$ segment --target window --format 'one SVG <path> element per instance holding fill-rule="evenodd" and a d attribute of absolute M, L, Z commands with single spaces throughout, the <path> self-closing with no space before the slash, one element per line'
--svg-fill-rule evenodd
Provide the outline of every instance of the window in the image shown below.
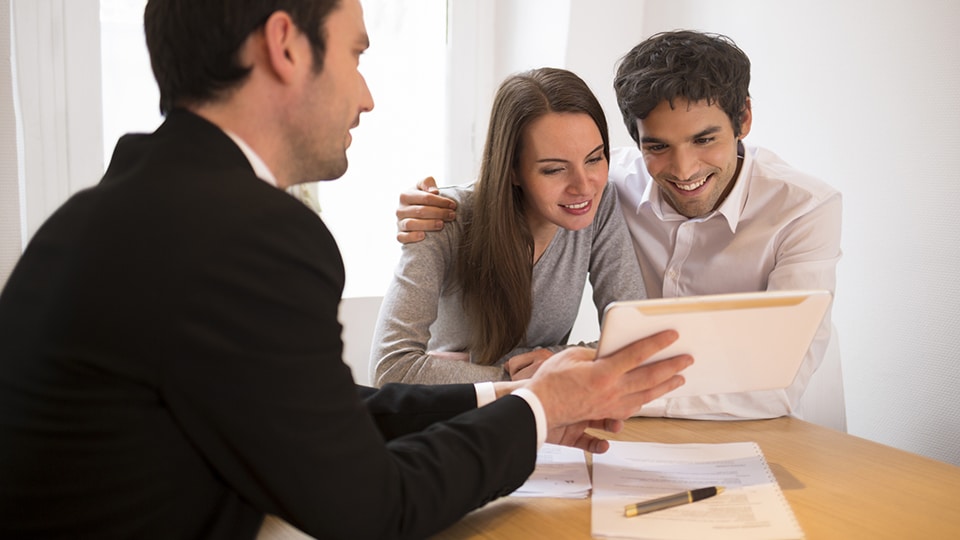
<path fill-rule="evenodd" d="M 361 68 L 373 93 L 375 110 L 362 116 L 348 153 L 350 168 L 343 178 L 315 185 L 322 217 L 339 243 L 348 273 L 344 296 L 381 296 L 385 291 L 401 249 L 395 239 L 395 211 L 400 193 L 427 175 L 441 176 L 445 168 L 446 22 L 446 0 L 399 2 L 392 0 L 361 0 L 372 45 L 361 61 Z M 104 160 L 107 164 L 118 137 L 129 131 L 152 131 L 162 121 L 158 109 L 159 96 L 151 71 L 143 34 L 142 15 L 146 0 L 100 0 L 102 53 Z"/>
<path fill-rule="evenodd" d="M 103 149 L 104 163 L 108 164 L 117 140 L 124 134 L 130 132 L 151 132 L 164 120 L 159 112 L 159 94 L 152 74 L 143 31 L 143 16 L 146 0 L 100 0 L 102 97 L 103 123 Z"/>
<path fill-rule="evenodd" d="M 400 247 L 396 240 L 396 208 L 400 192 L 411 187 L 424 176 L 441 176 L 445 168 L 446 98 L 445 44 L 446 22 L 446 0 L 399 2 L 392 0 L 362 0 L 371 46 L 361 59 L 361 69 L 373 94 L 375 109 L 361 117 L 359 127 L 353 130 L 353 141 L 348 153 L 349 169 L 341 179 L 317 184 L 321 215 L 336 238 L 344 257 L 347 275 L 344 296 L 381 296 L 385 292 L 400 254 Z"/>

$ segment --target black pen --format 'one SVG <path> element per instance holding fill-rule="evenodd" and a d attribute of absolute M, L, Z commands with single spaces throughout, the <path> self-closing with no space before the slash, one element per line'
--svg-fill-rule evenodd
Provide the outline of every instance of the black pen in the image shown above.
<path fill-rule="evenodd" d="M 626 517 L 631 517 L 685 504 L 691 503 L 717 495 L 724 491 L 724 487 L 706 487 L 649 500 L 628 505 L 624 509 L 624 513 Z"/>

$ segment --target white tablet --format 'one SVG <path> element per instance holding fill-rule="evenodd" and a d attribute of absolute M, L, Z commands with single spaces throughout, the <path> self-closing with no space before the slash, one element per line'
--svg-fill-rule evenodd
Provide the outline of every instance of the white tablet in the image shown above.
<path fill-rule="evenodd" d="M 785 388 L 792 383 L 832 298 L 830 292 L 809 290 L 739 293 L 617 302 L 608 305 L 604 313 L 597 356 L 605 356 L 637 340 L 663 330 L 674 329 L 680 334 L 677 341 L 648 360 L 650 362 L 686 353 L 694 357 L 695 363 L 683 372 L 687 383 L 665 396 L 675 397 L 777 389 Z"/>

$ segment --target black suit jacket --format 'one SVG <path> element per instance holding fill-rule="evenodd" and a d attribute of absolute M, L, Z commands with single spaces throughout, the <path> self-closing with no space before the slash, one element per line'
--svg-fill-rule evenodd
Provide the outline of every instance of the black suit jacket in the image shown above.
<path fill-rule="evenodd" d="M 466 512 L 519 486 L 534 467 L 536 425 L 528 405 L 513 395 L 477 410 L 473 386 L 358 388 L 341 358 L 341 327 L 337 318 L 345 271 L 335 241 L 320 219 L 293 197 L 257 178 L 240 150 L 220 129 L 193 114 L 176 110 L 154 134 L 124 136 L 100 185 L 73 196 L 37 231 L 0 297 L 0 537 L 70 537 L 241 538 L 254 536 L 265 513 L 274 513 L 318 538 L 424 537 L 450 524 Z"/>

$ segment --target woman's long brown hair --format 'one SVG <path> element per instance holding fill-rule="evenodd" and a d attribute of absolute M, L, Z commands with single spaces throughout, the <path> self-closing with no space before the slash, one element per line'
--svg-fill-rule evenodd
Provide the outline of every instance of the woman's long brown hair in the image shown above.
<path fill-rule="evenodd" d="M 609 141 L 606 120 L 601 106 L 584 81 L 570 71 L 552 68 L 541 68 L 510 76 L 501 85 L 494 100 L 479 177 L 475 185 L 472 208 L 464 216 L 464 228 L 454 269 L 454 278 L 461 288 L 464 310 L 472 326 L 470 349 L 473 362 L 490 366 L 523 341 L 532 313 L 533 239 L 524 216 L 523 195 L 516 172 L 521 151 L 522 135 L 531 122 L 551 112 L 586 113 L 593 119 L 602 136 L 605 157 L 609 160 Z"/>

